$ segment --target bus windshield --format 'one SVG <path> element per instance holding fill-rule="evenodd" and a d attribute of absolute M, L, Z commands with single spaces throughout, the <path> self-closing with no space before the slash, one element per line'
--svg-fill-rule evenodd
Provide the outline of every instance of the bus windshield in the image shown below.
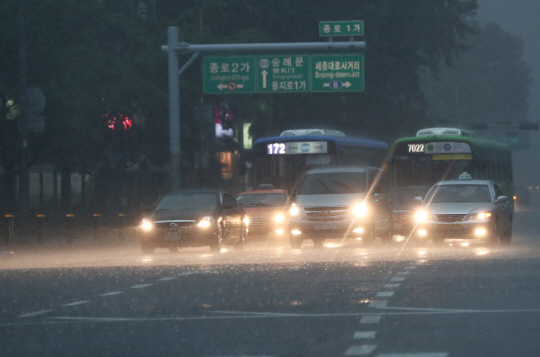
<path fill-rule="evenodd" d="M 431 187 L 436 181 L 458 179 L 459 175 L 464 172 L 472 172 L 472 160 L 435 160 L 430 156 L 395 156 L 393 159 L 393 173 L 394 187 L 427 186 Z"/>
<path fill-rule="evenodd" d="M 365 174 L 360 172 L 332 172 L 330 173 L 321 173 L 307 174 L 301 182 L 297 192 L 298 195 L 334 194 L 339 194 L 362 193 L 366 191 L 366 181 Z"/>

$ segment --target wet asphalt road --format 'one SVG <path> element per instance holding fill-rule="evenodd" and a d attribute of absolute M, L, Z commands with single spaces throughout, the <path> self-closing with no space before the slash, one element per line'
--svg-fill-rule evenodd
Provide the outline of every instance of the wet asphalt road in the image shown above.
<path fill-rule="evenodd" d="M 151 255 L 143 255 L 136 244 L 101 247 L 78 246 L 16 251 L 12 259 L 0 258 L 0 356 L 251 356 L 377 356 L 392 357 L 497 356 L 540 356 L 540 211 L 535 209 L 516 212 L 513 244 L 509 246 L 486 246 L 478 242 L 451 241 L 440 247 L 417 248 L 404 241 L 385 246 L 378 242 L 369 248 L 356 241 L 330 241 L 322 250 L 305 243 L 302 250 L 291 250 L 285 242 L 255 243 L 243 251 L 228 250 L 220 254 L 211 254 L 208 248 L 187 249 L 174 254 L 162 249 Z"/>

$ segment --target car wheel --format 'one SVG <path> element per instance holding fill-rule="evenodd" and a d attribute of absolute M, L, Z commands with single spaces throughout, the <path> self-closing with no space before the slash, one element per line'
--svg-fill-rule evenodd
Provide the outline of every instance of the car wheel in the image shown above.
<path fill-rule="evenodd" d="M 217 252 L 217 253 L 221 252 L 224 236 L 224 232 L 223 227 L 219 224 L 218 223 L 218 228 L 216 233 L 210 237 L 209 241 L 209 245 L 212 252 Z"/>
<path fill-rule="evenodd" d="M 433 238 L 432 241 L 434 245 L 438 246 L 442 246 L 444 243 L 444 238 L 436 237 L 438 238 Z"/>
<path fill-rule="evenodd" d="M 491 235 L 489 237 L 487 241 L 488 244 L 495 245 L 499 243 L 500 239 L 499 231 L 499 227 L 497 222 L 496 220 L 492 229 Z"/>
<path fill-rule="evenodd" d="M 368 229 L 367 233 L 362 236 L 362 241 L 364 245 L 369 246 L 373 245 L 375 238 L 374 224 L 372 223 L 370 228 Z"/>
<path fill-rule="evenodd" d="M 388 220 L 387 229 L 381 236 L 381 240 L 383 244 L 388 244 L 392 242 L 393 236 L 393 223 L 391 218 Z"/>
<path fill-rule="evenodd" d="M 247 227 L 244 226 L 241 234 L 239 242 L 236 244 L 235 245 L 235 249 L 242 250 L 240 249 L 245 249 L 247 245 Z"/>
<path fill-rule="evenodd" d="M 146 241 L 142 241 L 140 242 L 141 246 L 141 249 L 144 254 L 150 254 L 154 252 L 155 250 L 155 246 L 151 243 Z"/>
<path fill-rule="evenodd" d="M 303 242 L 303 238 L 299 237 L 296 236 L 291 233 L 289 236 L 290 237 L 289 241 L 290 241 L 291 248 L 296 249 L 300 249 Z"/>
<path fill-rule="evenodd" d="M 414 243 L 416 247 L 426 247 L 427 245 L 427 239 L 423 238 L 414 238 Z"/>
<path fill-rule="evenodd" d="M 512 221 L 509 221 L 508 228 L 506 232 L 500 237 L 500 240 L 501 244 L 510 244 L 512 239 Z"/>
<path fill-rule="evenodd" d="M 324 244 L 324 239 L 319 238 L 316 238 L 312 239 L 314 247 L 317 248 L 322 248 Z"/>

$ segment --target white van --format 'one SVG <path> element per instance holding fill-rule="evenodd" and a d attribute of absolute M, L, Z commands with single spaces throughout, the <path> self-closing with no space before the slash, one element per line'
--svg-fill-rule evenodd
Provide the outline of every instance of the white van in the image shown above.
<path fill-rule="evenodd" d="M 311 169 L 304 174 L 292 196 L 289 218 L 290 241 L 291 247 L 297 249 L 301 247 L 303 240 L 312 239 L 315 247 L 321 247 L 326 239 L 361 238 L 365 245 L 369 245 L 379 236 L 384 243 L 392 241 L 392 213 L 389 190 L 388 180 L 385 173 L 381 169 L 372 167 L 335 167 L 331 168 Z"/>

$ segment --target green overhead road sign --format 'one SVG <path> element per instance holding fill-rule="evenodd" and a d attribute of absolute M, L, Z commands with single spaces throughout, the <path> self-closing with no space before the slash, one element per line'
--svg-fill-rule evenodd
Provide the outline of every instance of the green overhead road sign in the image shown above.
<path fill-rule="evenodd" d="M 204 58 L 203 64 L 204 94 L 215 94 L 280 93 L 323 92 L 348 92 L 364 90 L 364 54 L 317 54 L 315 55 L 285 55 L 243 56 L 210 56 Z"/>
<path fill-rule="evenodd" d="M 362 20 L 355 20 L 353 21 L 323 21 L 319 23 L 319 32 L 320 36 L 324 37 L 329 36 L 345 36 L 364 35 L 364 26 Z"/>
<path fill-rule="evenodd" d="M 264 93 L 310 92 L 310 78 L 309 74 L 310 62 L 310 55 L 269 55 L 267 56 L 261 56 L 257 57 L 257 92 Z"/>
<path fill-rule="evenodd" d="M 364 54 L 343 54 L 327 55 L 321 54 L 311 56 L 311 68 L 312 86 L 311 90 L 314 92 L 339 92 L 364 91 Z"/>
<path fill-rule="evenodd" d="M 251 93 L 255 92 L 256 86 L 256 68 L 254 56 L 208 56 L 203 59 L 204 93 L 209 94 Z"/>

